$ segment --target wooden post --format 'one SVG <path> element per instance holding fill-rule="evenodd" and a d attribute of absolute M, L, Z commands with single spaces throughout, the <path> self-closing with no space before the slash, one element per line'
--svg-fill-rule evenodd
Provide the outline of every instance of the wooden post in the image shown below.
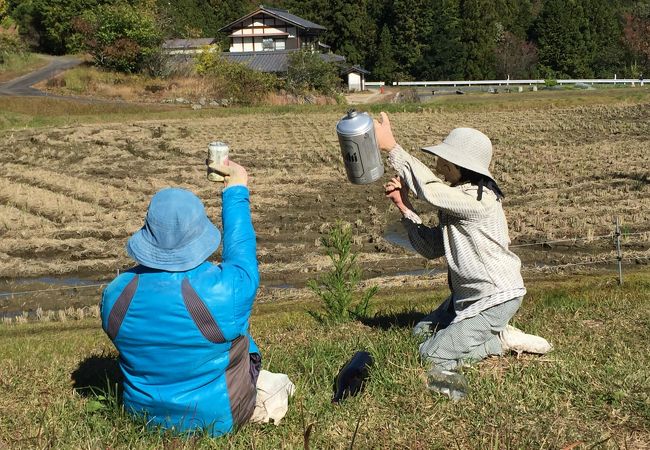
<path fill-rule="evenodd" d="M 621 241 L 621 237 L 620 224 L 619 217 L 617 215 L 615 225 L 616 223 L 615 231 L 616 241 L 617 259 L 619 278 L 618 284 L 621 285 L 623 284 L 622 265 Z"/>

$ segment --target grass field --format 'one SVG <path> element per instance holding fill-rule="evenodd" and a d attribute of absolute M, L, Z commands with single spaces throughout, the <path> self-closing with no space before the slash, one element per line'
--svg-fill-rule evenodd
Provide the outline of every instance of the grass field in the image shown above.
<path fill-rule="evenodd" d="M 337 327 L 318 326 L 306 312 L 316 307 L 313 297 L 256 304 L 251 329 L 263 352 L 263 368 L 287 373 L 298 387 L 282 425 L 248 426 L 231 436 L 214 440 L 201 435 L 187 440 L 145 431 L 141 424 L 132 422 L 119 406 L 114 383 L 119 382 L 114 349 L 101 330 L 97 319 L 48 323 L 35 323 L 0 327 L 0 448 L 108 448 L 117 449 L 162 448 L 303 449 L 305 430 L 309 430 L 309 449 L 377 448 L 390 449 L 562 449 L 645 449 L 650 439 L 650 354 L 646 349 L 650 333 L 650 275 L 647 271 L 629 275 L 624 285 L 618 288 L 612 276 L 553 277 L 526 280 L 530 292 L 514 321 L 522 329 L 548 337 L 555 349 L 545 357 L 511 355 L 487 360 L 463 371 L 471 384 L 468 398 L 456 404 L 428 392 L 424 386 L 424 368 L 418 360 L 416 342 L 409 334 L 409 324 L 444 298 L 444 288 L 386 288 L 376 301 L 374 318 Z M 368 349 L 376 360 L 365 392 L 337 406 L 330 404 L 333 377 L 355 350 Z"/>

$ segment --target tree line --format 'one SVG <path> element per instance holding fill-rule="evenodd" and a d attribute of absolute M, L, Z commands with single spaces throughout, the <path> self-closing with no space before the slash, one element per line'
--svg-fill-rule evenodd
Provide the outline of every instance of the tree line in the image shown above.
<path fill-rule="evenodd" d="M 650 1 L 625 0 L 284 0 L 269 0 L 265 5 L 280 8 L 327 27 L 321 41 L 331 46 L 332 51 L 346 57 L 349 63 L 357 64 L 371 71 L 371 79 L 386 81 L 417 79 L 424 80 L 516 78 L 611 77 L 639 77 L 643 72 L 650 73 Z M 0 0 L 0 23 L 14 22 L 29 45 L 40 51 L 56 54 L 80 51 L 84 24 L 92 23 L 94 11 L 107 11 L 106 6 L 122 5 L 155 18 L 158 37 L 217 37 L 223 40 L 217 31 L 223 26 L 256 9 L 259 1 L 240 0 Z"/>

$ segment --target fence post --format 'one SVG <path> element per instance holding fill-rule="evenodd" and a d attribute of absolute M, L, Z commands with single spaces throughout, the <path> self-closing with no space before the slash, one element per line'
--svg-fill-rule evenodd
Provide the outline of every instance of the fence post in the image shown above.
<path fill-rule="evenodd" d="M 616 244 L 618 269 L 619 277 L 618 284 L 621 285 L 623 284 L 622 265 L 621 241 L 620 223 L 618 215 L 616 218 L 615 227 Z"/>

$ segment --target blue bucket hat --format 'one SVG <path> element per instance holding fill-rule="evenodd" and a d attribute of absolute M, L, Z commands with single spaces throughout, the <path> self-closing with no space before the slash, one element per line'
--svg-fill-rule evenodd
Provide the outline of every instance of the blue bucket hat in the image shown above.
<path fill-rule="evenodd" d="M 177 272 L 189 270 L 203 263 L 219 246 L 221 235 L 218 229 L 208 218 L 201 200 L 196 195 L 189 191 L 177 188 L 166 188 L 156 193 L 150 201 L 144 226 L 129 239 L 126 246 L 127 253 L 139 264 L 152 268 Z"/>

